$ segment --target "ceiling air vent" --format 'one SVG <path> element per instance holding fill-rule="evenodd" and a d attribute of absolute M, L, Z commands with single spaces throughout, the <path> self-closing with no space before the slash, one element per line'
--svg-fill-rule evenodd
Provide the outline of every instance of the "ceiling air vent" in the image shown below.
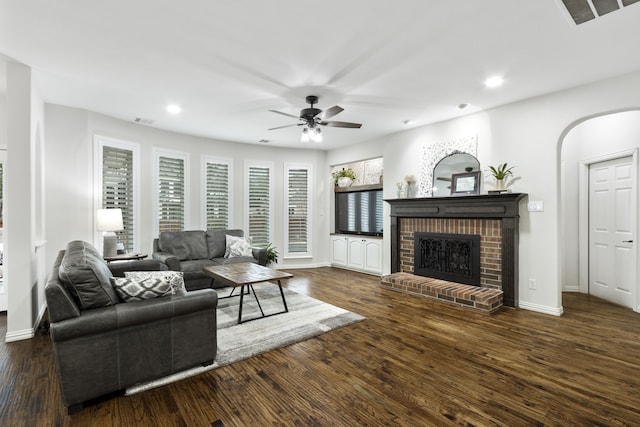
<path fill-rule="evenodd" d="M 137 123 L 141 124 L 150 125 L 154 123 L 155 121 L 156 120 L 141 118 L 138 117 L 134 119 L 134 122 Z"/>
<path fill-rule="evenodd" d="M 617 10 L 622 6 L 627 6 L 640 1 L 640 0 L 562 0 L 563 4 L 566 8 L 574 22 L 578 25 L 587 22 L 596 18 Z"/>

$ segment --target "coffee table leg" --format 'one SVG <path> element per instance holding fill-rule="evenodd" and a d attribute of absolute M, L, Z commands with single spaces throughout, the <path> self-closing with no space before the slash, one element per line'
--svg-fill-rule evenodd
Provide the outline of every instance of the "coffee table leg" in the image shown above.
<path fill-rule="evenodd" d="M 279 280 L 277 280 L 280 291 L 284 307 L 286 313 L 287 311 L 288 313 L 288 309 L 284 294 L 283 289 L 281 285 L 281 281 Z"/>
<path fill-rule="evenodd" d="M 244 289 L 245 285 L 242 285 L 241 287 L 240 298 L 239 309 L 238 320 L 238 324 L 241 324 L 242 322 L 242 309 L 243 303 Z"/>
<path fill-rule="evenodd" d="M 249 285 L 250 290 L 252 291 L 255 299 L 257 303 L 261 313 L 262 318 L 263 317 L 265 317 L 264 313 L 258 298 L 253 287 L 253 285 Z"/>

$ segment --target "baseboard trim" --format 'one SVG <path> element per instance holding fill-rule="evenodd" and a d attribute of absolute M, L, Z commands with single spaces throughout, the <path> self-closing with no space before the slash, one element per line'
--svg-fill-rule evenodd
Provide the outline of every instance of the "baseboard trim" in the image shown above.
<path fill-rule="evenodd" d="M 571 286 L 564 286 L 562 290 L 562 292 L 580 292 L 580 288 L 579 285 L 573 285 Z"/>
<path fill-rule="evenodd" d="M 35 332 L 38 328 L 42 321 L 46 312 L 47 307 L 46 304 L 43 304 L 40 309 L 34 325 L 32 328 L 18 331 L 8 332 L 6 333 L 5 340 L 6 343 L 19 341 L 32 338 L 35 336 Z"/>
<path fill-rule="evenodd" d="M 561 316 L 563 313 L 563 306 L 557 307 L 553 307 L 545 306 L 528 302 L 519 301 L 519 308 L 531 311 L 538 312 L 555 316 Z"/>
<path fill-rule="evenodd" d="M 7 343 L 24 340 L 26 339 L 30 339 L 34 337 L 34 331 L 32 327 L 31 329 L 27 329 L 19 331 L 9 332 L 8 331 L 5 337 L 5 342 Z"/>

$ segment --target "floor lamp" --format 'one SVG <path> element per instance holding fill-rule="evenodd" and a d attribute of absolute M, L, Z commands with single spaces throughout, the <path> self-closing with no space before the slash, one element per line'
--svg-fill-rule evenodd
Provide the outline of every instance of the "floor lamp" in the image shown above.
<path fill-rule="evenodd" d="M 103 257 L 113 257 L 117 255 L 117 240 L 115 232 L 118 231 L 123 230 L 123 222 L 121 209 L 118 208 L 114 209 L 99 209 L 97 212 L 97 230 L 103 232 Z"/>

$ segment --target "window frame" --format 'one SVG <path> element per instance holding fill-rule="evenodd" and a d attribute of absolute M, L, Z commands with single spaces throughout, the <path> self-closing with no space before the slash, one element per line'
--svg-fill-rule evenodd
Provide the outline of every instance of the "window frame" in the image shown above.
<path fill-rule="evenodd" d="M 95 213 L 99 209 L 103 209 L 103 173 L 104 151 L 105 146 L 118 149 L 127 150 L 132 152 L 132 185 L 133 191 L 132 214 L 132 226 L 133 252 L 140 252 L 141 244 L 139 224 L 140 212 L 140 200 L 141 196 L 140 187 L 140 144 L 135 142 L 118 139 L 98 134 L 94 134 L 94 198 L 93 221 L 93 229 L 96 230 L 94 236 L 94 246 L 98 248 L 102 248 L 102 234 L 97 230 Z"/>

